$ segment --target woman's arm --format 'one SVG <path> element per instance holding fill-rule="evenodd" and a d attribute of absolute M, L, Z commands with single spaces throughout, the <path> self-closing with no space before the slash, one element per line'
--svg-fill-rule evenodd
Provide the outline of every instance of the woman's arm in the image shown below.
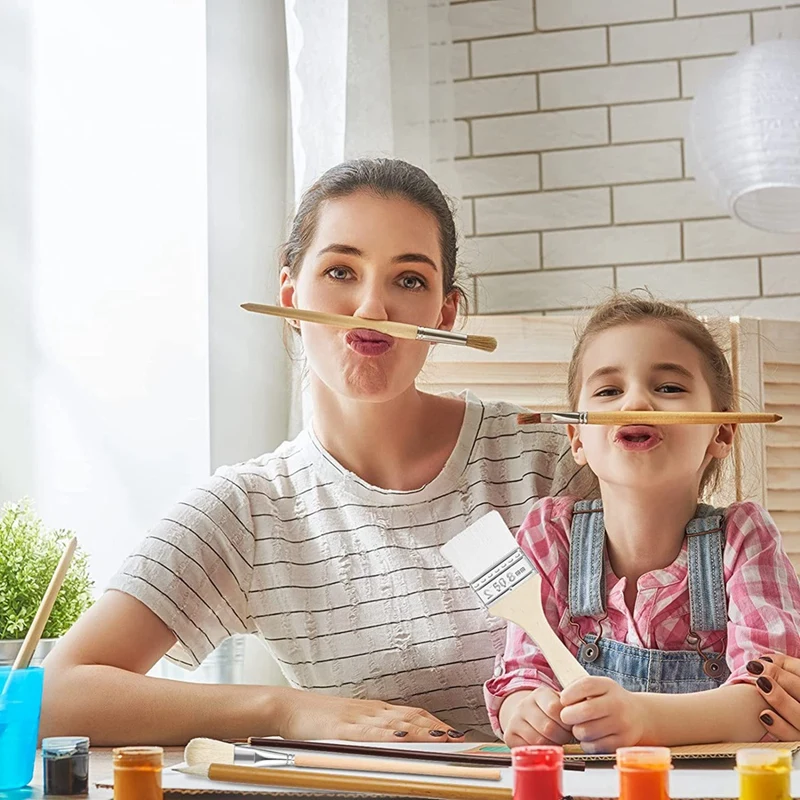
<path fill-rule="evenodd" d="M 151 743 L 167 745 L 184 744 L 196 735 L 223 739 L 260 735 L 281 735 L 291 738 L 332 738 L 397 741 L 393 731 L 407 731 L 406 741 L 431 741 L 430 729 L 448 730 L 448 726 L 424 711 L 375 701 L 351 700 L 282 687 L 201 684 L 147 677 L 145 673 L 162 657 L 177 640 L 162 621 L 141 602 L 121 592 L 109 591 L 75 624 L 45 661 L 45 683 L 40 733 L 41 737 L 82 732 L 97 746 Z"/>

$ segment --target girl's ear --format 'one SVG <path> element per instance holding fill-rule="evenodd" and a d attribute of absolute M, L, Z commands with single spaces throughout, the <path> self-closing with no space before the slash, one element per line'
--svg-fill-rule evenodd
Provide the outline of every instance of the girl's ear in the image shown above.
<path fill-rule="evenodd" d="M 719 426 L 715 435 L 708 448 L 708 454 L 715 458 L 722 459 L 726 458 L 731 452 L 737 427 L 736 423 L 730 424 L 726 423 Z"/>
<path fill-rule="evenodd" d="M 567 434 L 570 440 L 571 451 L 576 464 L 583 466 L 587 464 L 587 462 L 580 437 L 579 426 L 567 425 Z"/>

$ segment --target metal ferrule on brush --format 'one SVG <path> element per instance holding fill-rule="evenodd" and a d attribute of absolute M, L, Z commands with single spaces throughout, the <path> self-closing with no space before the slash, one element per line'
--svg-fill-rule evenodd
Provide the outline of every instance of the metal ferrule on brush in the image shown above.
<path fill-rule="evenodd" d="M 588 416 L 587 412 L 550 412 L 541 414 L 542 422 L 574 424 L 588 424 Z"/>
<path fill-rule="evenodd" d="M 423 327 L 417 327 L 416 339 L 434 343 L 467 345 L 467 334 L 453 332 Z"/>
<path fill-rule="evenodd" d="M 234 748 L 234 764 L 254 764 L 265 767 L 288 766 L 294 766 L 295 754 L 243 745 L 236 745 Z"/>

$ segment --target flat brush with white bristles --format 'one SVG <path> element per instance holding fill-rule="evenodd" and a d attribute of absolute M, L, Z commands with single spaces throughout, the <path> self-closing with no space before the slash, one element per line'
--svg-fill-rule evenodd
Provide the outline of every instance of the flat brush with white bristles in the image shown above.
<path fill-rule="evenodd" d="M 195 738 L 188 743 L 184 752 L 184 761 L 190 765 L 214 763 L 223 764 L 255 764 L 262 767 L 290 767 L 425 775 L 444 777 L 499 781 L 501 777 L 500 769 L 406 762 L 391 758 L 391 750 L 387 749 L 387 758 L 341 756 L 285 752 L 244 745 L 237 745 L 207 738 Z"/>
<path fill-rule="evenodd" d="M 369 329 L 397 338 L 423 341 L 431 343 L 460 345 L 493 353 L 498 344 L 494 337 L 472 335 L 424 327 L 406 323 L 368 319 L 344 315 L 333 314 L 289 307 L 252 303 L 245 303 L 240 306 L 245 310 L 294 320 L 325 324 L 330 326 L 348 329 Z"/>
<path fill-rule="evenodd" d="M 516 541 L 498 512 L 492 510 L 441 547 L 440 552 L 472 587 L 491 614 L 515 623 L 535 641 L 560 683 L 565 687 L 588 674 L 551 628 L 545 616 L 541 600 L 541 577 Z"/>

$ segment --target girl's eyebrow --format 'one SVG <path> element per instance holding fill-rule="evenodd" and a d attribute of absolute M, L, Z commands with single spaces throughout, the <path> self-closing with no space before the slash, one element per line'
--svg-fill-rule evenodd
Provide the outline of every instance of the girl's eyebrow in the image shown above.
<path fill-rule="evenodd" d="M 327 246 L 318 252 L 317 257 L 321 256 L 327 253 L 334 253 L 361 258 L 365 256 L 363 251 L 353 246 L 349 245 L 333 243 Z M 438 270 L 437 264 L 430 258 L 426 255 L 421 253 L 405 253 L 392 258 L 392 263 L 424 263 L 430 265 L 434 270 Z"/>
<path fill-rule="evenodd" d="M 600 367 L 588 376 L 586 383 L 597 378 L 605 377 L 609 375 L 617 374 L 622 371 L 620 367 L 610 365 L 608 366 Z"/>
<path fill-rule="evenodd" d="M 693 379 L 695 377 L 691 371 L 679 364 L 671 362 L 661 362 L 653 365 L 654 371 L 667 372 L 671 372 L 676 373 L 688 379 Z"/>

